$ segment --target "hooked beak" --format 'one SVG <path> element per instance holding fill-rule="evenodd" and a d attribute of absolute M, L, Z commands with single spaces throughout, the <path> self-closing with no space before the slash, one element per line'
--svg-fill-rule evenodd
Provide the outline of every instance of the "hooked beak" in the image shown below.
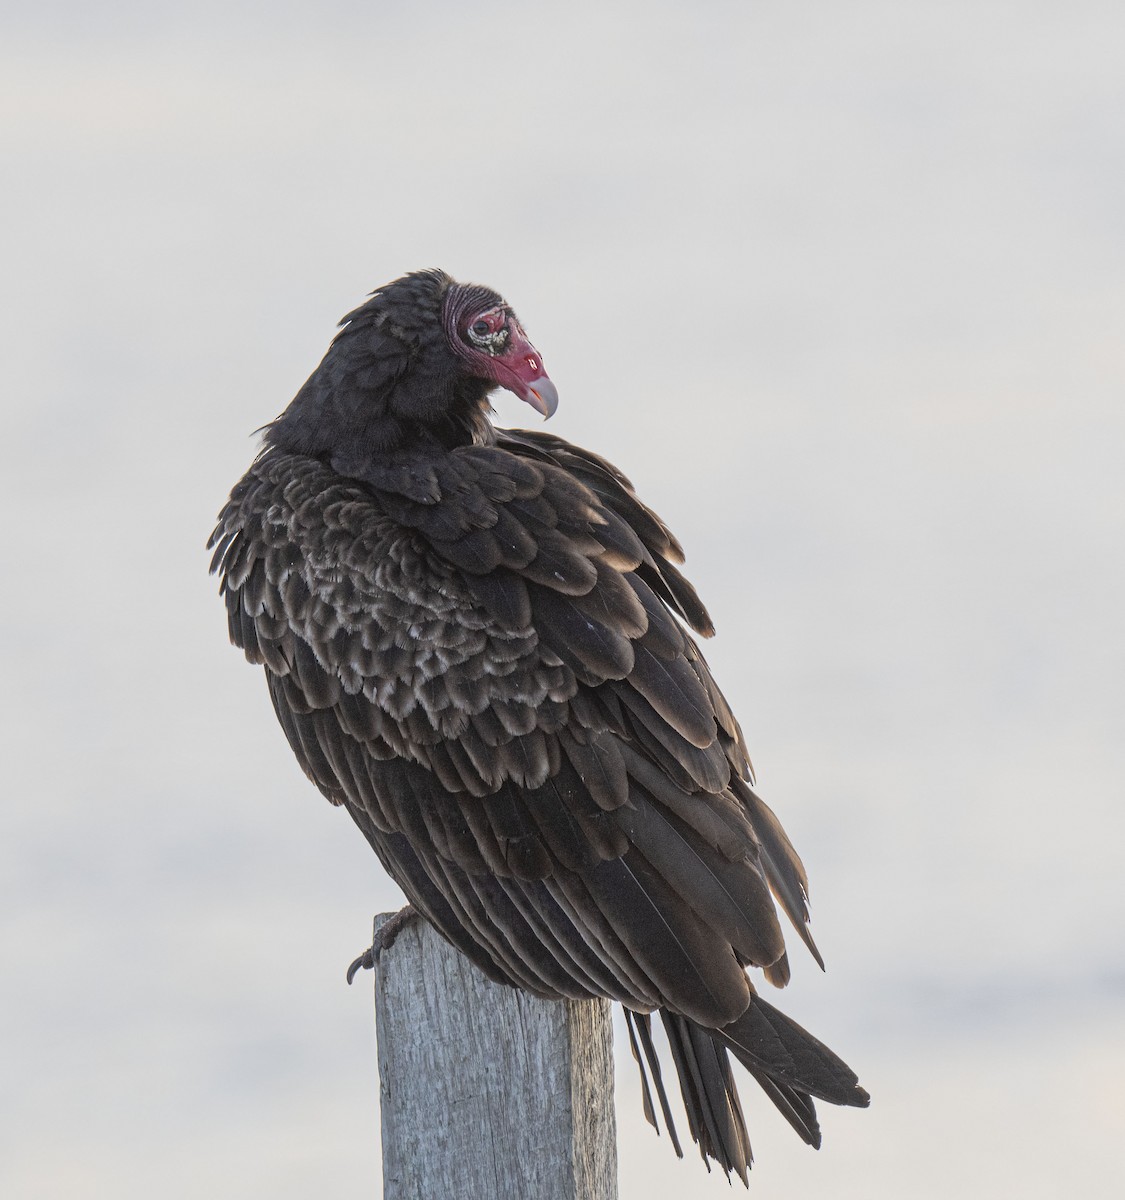
<path fill-rule="evenodd" d="M 557 409 L 558 401 L 558 392 L 551 380 L 544 374 L 525 385 L 525 390 L 517 394 L 546 418 L 550 418 Z"/>
<path fill-rule="evenodd" d="M 491 360 L 492 376 L 497 383 L 530 405 L 546 418 L 550 418 L 558 407 L 558 391 L 546 373 L 539 353 L 513 321 L 511 344 L 506 353 Z"/>

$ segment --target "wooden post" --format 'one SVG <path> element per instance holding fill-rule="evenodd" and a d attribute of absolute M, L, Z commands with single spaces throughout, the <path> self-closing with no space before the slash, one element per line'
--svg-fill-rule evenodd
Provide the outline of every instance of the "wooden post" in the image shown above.
<path fill-rule="evenodd" d="M 491 982 L 420 919 L 409 922 L 380 960 L 374 976 L 381 1097 L 384 1200 L 617 1200 L 616 1128 L 613 1106 L 612 1031 L 607 1001 L 545 1001 Z M 374 921 L 377 931 L 390 915 L 383 914 Z"/>

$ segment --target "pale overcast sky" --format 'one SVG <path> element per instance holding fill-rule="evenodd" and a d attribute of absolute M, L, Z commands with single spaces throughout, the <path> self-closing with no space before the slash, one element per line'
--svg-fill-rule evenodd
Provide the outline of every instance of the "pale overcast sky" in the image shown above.
<path fill-rule="evenodd" d="M 497 287 L 515 305 L 561 392 L 552 430 L 616 461 L 676 531 L 720 631 L 706 654 L 743 723 L 763 788 L 805 857 L 826 976 L 795 951 L 796 979 L 779 1003 L 848 1058 L 874 1096 L 869 1112 L 824 1112 L 825 1149 L 811 1153 L 746 1082 L 757 1200 L 933 1200 L 1111 1194 L 1125 1115 L 1125 899 L 1118 867 L 1125 768 L 1125 348 L 1125 10 L 1117 3 L 366 3 L 42 4 L 0 16 L 4 414 L 0 452 L 8 568 L 3 597 L 6 798 L 0 847 L 1 1195 L 34 1198 L 293 1200 L 378 1193 L 377 1096 L 370 989 L 342 984 L 377 912 L 400 902 L 359 833 L 306 783 L 276 727 L 262 678 L 231 649 L 203 546 L 220 503 L 255 451 L 249 434 L 282 409 L 323 353 L 337 319 L 380 282 L 428 265 Z M 621 1198 L 726 1197 L 726 1183 L 646 1129 L 627 1052 L 620 1063 Z M 500 419 L 527 425 L 536 415 L 504 396 Z"/>

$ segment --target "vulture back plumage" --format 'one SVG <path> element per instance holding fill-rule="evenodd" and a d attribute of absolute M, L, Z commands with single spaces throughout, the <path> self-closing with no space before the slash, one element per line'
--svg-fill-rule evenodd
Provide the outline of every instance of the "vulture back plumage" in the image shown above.
<path fill-rule="evenodd" d="M 332 803 L 345 807 L 414 908 L 490 978 L 547 998 L 607 997 L 623 1003 L 650 1119 L 656 1122 L 652 1091 L 679 1152 L 652 1033 L 651 1013 L 660 1013 L 693 1137 L 703 1156 L 745 1180 L 752 1155 L 727 1052 L 734 1054 L 807 1143 L 820 1145 L 813 1097 L 846 1106 L 868 1103 L 855 1075 L 834 1053 L 757 995 L 747 968 L 781 987 L 790 973 L 775 900 L 819 962 L 808 928 L 805 870 L 778 821 L 755 791 L 743 735 L 689 631 L 711 635 L 708 613 L 680 571 L 681 547 L 620 471 L 598 456 L 545 433 L 496 429 L 489 420 L 488 392 L 504 386 L 549 416 L 558 395 L 512 309 L 493 291 L 426 270 L 397 279 L 348 316 L 322 362 L 283 414 L 266 429 L 261 453 L 230 495 L 211 540 L 233 643 L 264 670 L 276 715 L 304 771 Z"/>

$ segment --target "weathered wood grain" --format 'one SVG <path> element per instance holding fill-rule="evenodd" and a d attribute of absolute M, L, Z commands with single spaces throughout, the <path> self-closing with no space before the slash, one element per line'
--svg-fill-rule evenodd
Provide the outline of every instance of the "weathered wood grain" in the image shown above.
<path fill-rule="evenodd" d="M 490 982 L 420 919 L 407 925 L 379 962 L 375 986 L 381 1096 L 384 1200 L 617 1200 L 616 1132 L 613 1105 L 612 1032 L 607 1001 L 547 1002 Z M 376 917 L 376 930 L 388 918 Z"/>

